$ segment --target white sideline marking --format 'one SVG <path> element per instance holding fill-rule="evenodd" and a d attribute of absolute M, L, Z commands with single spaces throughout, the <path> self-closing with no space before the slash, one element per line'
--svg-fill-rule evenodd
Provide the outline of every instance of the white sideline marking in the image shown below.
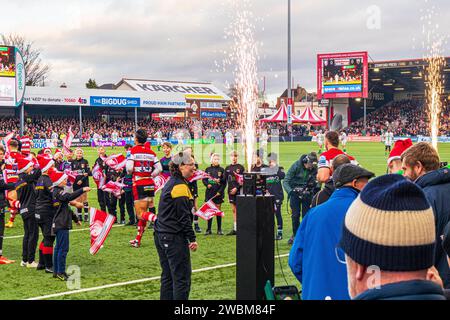
<path fill-rule="evenodd" d="M 58 297 L 68 295 L 78 294 L 81 293 L 88 292 L 110 288 L 135 284 L 152 281 L 160 279 L 160 276 L 155 276 L 155 277 L 139 279 L 130 281 L 124 282 L 115 283 L 101 286 L 82 289 L 64 292 L 53 294 L 42 296 L 35 297 L 26 299 L 27 300 L 40 300 Z M 228 263 L 230 264 L 225 264 L 193 270 L 192 273 L 195 273 L 207 271 L 224 268 L 231 267 L 236 265 L 236 263 Z M 277 256 L 274 258 L 279 258 L 289 256 L 289 254 L 284 254 Z"/>
<path fill-rule="evenodd" d="M 10 239 L 23 238 L 24 235 L 18 235 L 16 236 L 12 236 L 4 237 L 4 239 Z M 81 229 L 73 229 L 68 232 L 77 232 L 90 230 L 90 228 L 83 228 Z M 115 227 L 123 227 L 126 225 L 113 225 L 113 229 Z"/>

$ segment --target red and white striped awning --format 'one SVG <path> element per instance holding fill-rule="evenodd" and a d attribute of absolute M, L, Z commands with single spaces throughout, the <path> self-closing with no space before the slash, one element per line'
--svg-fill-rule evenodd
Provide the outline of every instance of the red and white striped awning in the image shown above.
<path fill-rule="evenodd" d="M 307 106 L 303 112 L 298 117 L 294 117 L 302 123 L 309 123 L 315 125 L 326 125 L 327 121 L 324 119 L 315 114 L 311 107 Z"/>
<path fill-rule="evenodd" d="M 262 122 L 287 122 L 288 115 L 287 112 L 287 108 L 285 104 L 283 103 L 282 103 L 279 109 L 272 115 L 266 118 L 259 120 Z"/>

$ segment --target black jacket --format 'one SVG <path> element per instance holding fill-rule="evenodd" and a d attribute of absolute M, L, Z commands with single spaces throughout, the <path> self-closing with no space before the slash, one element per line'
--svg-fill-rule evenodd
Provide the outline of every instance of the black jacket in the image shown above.
<path fill-rule="evenodd" d="M 444 283 L 445 288 L 450 289 L 450 275 L 449 266 L 447 260 L 447 256 L 442 247 L 442 241 L 441 236 L 443 233 L 445 227 L 450 221 L 450 204 L 449 200 L 450 192 L 450 169 L 446 168 L 443 168 L 438 170 L 430 172 L 418 178 L 416 182 L 423 190 L 433 210 L 435 216 L 436 236 L 435 265 Z"/>
<path fill-rule="evenodd" d="M 6 207 L 8 203 L 5 197 L 5 191 L 8 190 L 14 190 L 15 188 L 15 183 L 6 183 L 4 179 L 3 178 L 3 172 L 2 168 L 4 164 L 4 161 L 0 162 L 0 210 Z"/>
<path fill-rule="evenodd" d="M 41 174 L 41 169 L 35 169 L 29 174 L 23 173 L 19 174 L 19 179 L 16 183 L 17 198 L 20 203 L 20 213 L 23 219 L 26 219 L 30 217 L 35 215 L 36 203 L 36 195 L 35 186 L 37 181 Z"/>
<path fill-rule="evenodd" d="M 215 179 L 220 179 L 219 183 L 218 183 L 211 179 L 202 179 L 203 183 L 206 187 L 211 184 L 211 189 L 206 188 L 205 195 L 205 201 L 208 201 L 214 197 L 218 194 L 220 194 L 214 199 L 215 203 L 219 203 L 219 202 L 223 201 L 225 186 L 226 188 L 225 171 L 223 167 L 217 166 L 211 166 L 206 168 L 205 172 Z"/>
<path fill-rule="evenodd" d="M 236 187 L 237 191 L 236 195 L 238 195 L 240 191 L 241 187 L 241 186 L 238 182 L 234 173 L 241 175 L 243 175 L 245 168 L 240 164 L 236 164 L 234 165 L 230 165 L 225 168 L 225 179 L 227 183 L 228 186 L 227 191 L 230 195 L 230 191 Z"/>
<path fill-rule="evenodd" d="M 325 182 L 323 189 L 322 189 L 315 194 L 312 200 L 311 204 L 311 208 L 315 207 L 327 201 L 331 196 L 335 190 L 334 181 L 330 178 L 329 180 Z"/>
<path fill-rule="evenodd" d="M 76 179 L 74 183 L 74 184 L 78 184 L 78 183 L 81 179 L 82 183 L 81 186 L 88 186 L 89 184 L 89 180 L 88 176 L 84 176 L 84 174 L 92 175 L 91 170 L 90 170 L 88 161 L 86 159 L 82 158 L 83 159 L 77 160 L 76 159 L 71 162 L 72 171 L 74 171 L 77 175 Z"/>
<path fill-rule="evenodd" d="M 55 215 L 53 219 L 52 228 L 52 235 L 56 235 L 56 231 L 61 230 L 68 230 L 72 229 L 72 219 L 74 222 L 78 222 L 78 218 L 70 208 L 69 206 L 69 202 L 74 200 L 83 194 L 83 189 L 79 189 L 71 193 L 65 193 L 64 189 L 59 187 L 53 187 L 53 203 L 55 210 Z"/>
<path fill-rule="evenodd" d="M 55 210 L 53 203 L 52 182 L 49 176 L 43 173 L 39 178 L 36 184 L 35 190 L 37 195 L 36 200 L 36 216 L 38 220 L 43 220 L 46 218 L 53 218 Z"/>
<path fill-rule="evenodd" d="M 160 233 L 175 234 L 184 236 L 190 242 L 196 242 L 196 237 L 192 227 L 191 217 L 192 203 L 193 198 L 189 187 L 187 181 L 178 175 L 172 175 L 171 177 L 162 190 L 158 208 L 158 216 L 154 226 L 155 232 Z"/>
<path fill-rule="evenodd" d="M 284 169 L 283 167 L 275 166 L 277 167 L 270 168 L 266 168 L 262 171 L 268 174 L 266 178 L 266 182 L 267 190 L 270 194 L 274 196 L 275 200 L 279 201 L 280 202 L 284 200 L 284 194 L 282 185 L 281 181 L 285 178 L 285 174 Z"/>

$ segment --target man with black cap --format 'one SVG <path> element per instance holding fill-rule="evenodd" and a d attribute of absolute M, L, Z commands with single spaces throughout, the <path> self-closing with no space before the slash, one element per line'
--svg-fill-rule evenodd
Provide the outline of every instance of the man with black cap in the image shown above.
<path fill-rule="evenodd" d="M 309 209 L 311 204 L 312 196 L 319 190 L 319 186 L 316 180 L 317 170 L 317 155 L 314 151 L 309 154 L 305 154 L 300 157 L 300 159 L 295 162 L 288 171 L 284 180 L 283 181 L 283 186 L 288 196 L 292 213 L 292 224 L 293 234 L 287 243 L 291 245 L 293 243 L 295 235 L 300 224 L 300 212 L 303 218 Z"/>
<path fill-rule="evenodd" d="M 339 263 L 336 257 L 336 247 L 341 237 L 342 227 L 347 210 L 367 183 L 374 174 L 359 166 L 351 164 L 342 164 L 333 174 L 333 178 L 336 188 L 328 201 L 312 209 L 302 221 L 289 256 L 289 264 L 293 273 L 302 284 L 302 300 L 322 300 L 326 299 L 339 300 L 350 300 L 347 288 L 347 277 L 345 265 Z"/>

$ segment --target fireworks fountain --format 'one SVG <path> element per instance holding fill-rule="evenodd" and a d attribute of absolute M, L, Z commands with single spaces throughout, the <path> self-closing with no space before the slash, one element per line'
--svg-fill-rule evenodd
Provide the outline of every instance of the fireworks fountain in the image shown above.
<path fill-rule="evenodd" d="M 435 8 L 433 6 L 427 8 L 422 18 L 423 23 L 423 34 L 425 39 L 423 45 L 424 49 L 426 49 L 426 54 L 423 58 L 428 62 L 425 70 L 426 100 L 428 117 L 429 121 L 432 144 L 435 149 L 438 150 L 438 139 L 440 123 L 440 118 L 442 107 L 442 100 L 441 98 L 444 91 L 444 81 L 443 70 L 446 64 L 446 60 L 443 56 L 443 48 L 446 38 L 439 33 L 439 26 L 433 23 L 433 18 L 435 15 Z"/>
<path fill-rule="evenodd" d="M 258 79 L 257 72 L 258 50 L 258 45 L 254 38 L 255 28 L 254 24 L 252 23 L 255 19 L 250 7 L 250 3 L 248 0 L 240 1 L 233 1 L 233 10 L 236 14 L 226 34 L 233 39 L 233 48 L 227 59 L 226 63 L 234 65 L 234 84 L 238 100 L 238 114 L 243 143 L 244 147 L 247 171 L 250 172 L 256 145 L 256 125 L 258 105 Z"/>

